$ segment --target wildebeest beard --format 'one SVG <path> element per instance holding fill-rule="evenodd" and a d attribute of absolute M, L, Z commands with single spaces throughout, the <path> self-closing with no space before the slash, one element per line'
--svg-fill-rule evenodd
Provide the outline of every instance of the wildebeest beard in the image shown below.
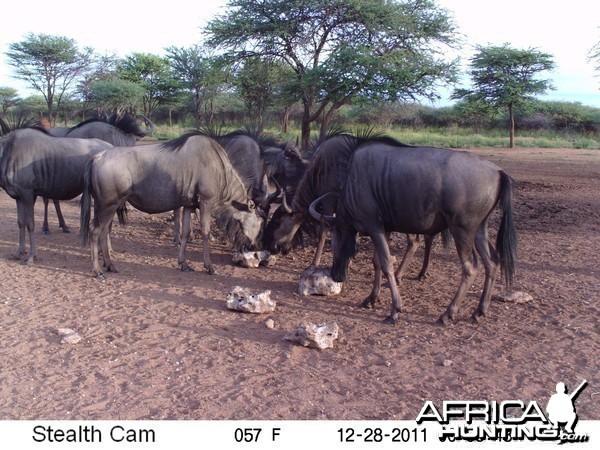
<path fill-rule="evenodd" d="M 357 233 L 356 231 L 344 230 L 343 231 L 336 227 L 333 231 L 332 236 L 332 244 L 334 256 L 333 261 L 333 266 L 331 270 L 331 276 L 334 281 L 338 282 L 342 282 L 346 280 L 350 260 L 355 256 L 357 247 L 356 245 Z"/>
<path fill-rule="evenodd" d="M 251 211 L 246 205 L 236 201 L 232 201 L 231 203 L 223 205 L 217 208 L 215 212 L 216 225 L 222 230 L 232 242 L 234 249 L 241 251 L 246 250 L 252 250 L 259 249 L 264 227 L 264 219 L 258 215 L 256 211 Z M 256 221 L 261 220 L 260 229 L 255 239 L 253 240 L 245 234 L 242 221 L 244 217 L 251 221 Z"/>

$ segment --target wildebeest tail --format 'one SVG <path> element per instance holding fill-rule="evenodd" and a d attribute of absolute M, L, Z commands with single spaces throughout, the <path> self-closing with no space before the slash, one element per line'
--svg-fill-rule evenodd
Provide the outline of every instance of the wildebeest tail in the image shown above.
<path fill-rule="evenodd" d="M 80 206 L 80 232 L 83 245 L 87 245 L 89 242 L 89 235 L 91 211 L 91 176 L 92 164 L 94 156 L 87 161 L 84 171 L 83 178 L 83 191 Z"/>
<path fill-rule="evenodd" d="M 506 286 L 510 287 L 513 281 L 514 275 L 517 246 L 517 233 L 514 219 L 512 199 L 514 182 L 512 178 L 502 170 L 501 173 L 501 188 L 500 192 L 499 203 L 503 210 L 503 214 L 497 237 L 496 248 L 499 254 L 501 268 L 504 274 Z"/>

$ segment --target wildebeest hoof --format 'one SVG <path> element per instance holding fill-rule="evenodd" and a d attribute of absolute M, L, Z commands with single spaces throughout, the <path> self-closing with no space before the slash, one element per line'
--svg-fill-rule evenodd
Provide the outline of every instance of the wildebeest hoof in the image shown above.
<path fill-rule="evenodd" d="M 29 266 L 33 265 L 34 261 L 35 258 L 31 257 L 29 257 L 27 258 L 21 262 L 21 265 L 25 266 Z"/>
<path fill-rule="evenodd" d="M 206 267 L 205 268 L 206 270 L 209 275 L 216 275 L 217 273 L 217 271 L 215 267 L 211 265 L 212 266 Z"/>
<path fill-rule="evenodd" d="M 50 233 L 48 229 L 42 229 L 42 234 L 47 235 Z"/>
<path fill-rule="evenodd" d="M 422 281 L 426 279 L 427 278 L 429 278 L 429 274 L 426 272 L 422 273 L 421 273 L 416 277 L 417 281 Z"/>
<path fill-rule="evenodd" d="M 396 325 L 398 321 L 397 318 L 397 314 L 394 314 L 389 316 L 381 322 L 385 323 L 383 324 Z"/>
<path fill-rule="evenodd" d="M 71 233 L 71 231 L 69 227 L 64 227 L 62 228 L 63 232 L 64 233 Z"/>
<path fill-rule="evenodd" d="M 367 297 L 364 301 L 359 304 L 359 307 L 367 309 L 373 309 L 375 306 L 377 300 L 372 298 L 373 297 Z"/>
<path fill-rule="evenodd" d="M 106 281 L 107 278 L 106 277 L 104 274 L 100 273 L 101 274 L 95 274 L 94 278 L 99 281 L 103 281 L 102 282 Z"/>
<path fill-rule="evenodd" d="M 118 273 L 118 270 L 116 269 L 114 265 L 110 264 L 107 268 L 107 272 L 114 273 Z"/>
<path fill-rule="evenodd" d="M 472 317 L 472 322 L 475 324 L 477 324 L 481 322 L 485 316 L 485 314 L 481 311 L 478 309 L 476 309 L 473 314 Z"/>
<path fill-rule="evenodd" d="M 180 264 L 180 270 L 183 272 L 194 272 L 194 269 L 187 264 L 183 263 L 185 264 Z"/>
<path fill-rule="evenodd" d="M 443 326 L 448 325 L 454 318 L 453 316 L 447 313 L 444 313 L 436 322 L 436 324 Z"/>

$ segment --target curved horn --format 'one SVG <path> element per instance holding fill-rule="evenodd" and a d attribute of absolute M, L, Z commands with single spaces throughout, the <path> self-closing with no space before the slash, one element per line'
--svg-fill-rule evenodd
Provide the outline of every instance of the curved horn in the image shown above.
<path fill-rule="evenodd" d="M 337 197 L 339 194 L 333 192 L 329 192 L 319 197 L 312 202 L 309 207 L 309 212 L 313 218 L 319 222 L 324 222 L 328 226 L 334 225 L 335 221 L 335 215 L 328 215 L 322 214 L 316 211 L 317 205 L 327 198 L 331 196 Z"/>
<path fill-rule="evenodd" d="M 142 130 L 141 133 L 144 137 L 153 133 L 155 129 L 155 126 L 152 121 L 145 116 L 142 115 L 141 117 L 145 120 L 144 121 L 149 128 L 146 130 Z"/>
<path fill-rule="evenodd" d="M 262 206 L 265 210 L 269 208 L 271 203 L 281 194 L 282 190 L 282 189 L 278 182 L 273 178 L 271 178 L 271 180 L 275 185 L 276 191 L 268 195 L 264 201 L 262 202 Z"/>
<path fill-rule="evenodd" d="M 292 212 L 292 208 L 288 205 L 287 200 L 287 196 L 285 191 L 283 191 L 282 200 L 282 207 L 287 214 L 291 214 Z"/>

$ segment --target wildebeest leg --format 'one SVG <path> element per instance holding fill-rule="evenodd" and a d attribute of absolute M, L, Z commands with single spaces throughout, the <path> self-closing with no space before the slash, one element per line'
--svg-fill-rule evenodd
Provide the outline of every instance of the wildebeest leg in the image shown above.
<path fill-rule="evenodd" d="M 373 265 L 374 269 L 374 277 L 373 284 L 371 292 L 363 301 L 360 305 L 360 307 L 367 308 L 372 308 L 378 302 L 381 286 L 381 276 L 382 272 L 378 256 L 376 252 L 374 252 L 372 260 Z"/>
<path fill-rule="evenodd" d="M 64 219 L 60 206 L 60 202 L 57 200 L 53 200 L 53 202 L 56 212 L 59 223 L 59 227 L 62 229 L 64 233 L 70 233 L 71 231 L 67 225 Z M 42 234 L 49 234 L 48 211 L 49 199 L 44 197 L 43 199 L 44 205 L 44 218 L 42 228 Z"/>
<path fill-rule="evenodd" d="M 181 223 L 183 208 L 181 207 L 174 210 L 173 209 L 174 227 L 173 242 L 177 245 L 181 244 L 180 243 L 181 237 Z"/>
<path fill-rule="evenodd" d="M 181 216 L 182 224 L 182 233 L 181 231 L 179 250 L 178 263 L 181 271 L 186 272 L 190 272 L 194 270 L 187 264 L 185 257 L 185 251 L 188 237 L 190 233 L 191 216 L 193 209 L 188 207 L 183 208 L 178 208 L 182 210 Z"/>
<path fill-rule="evenodd" d="M 474 251 L 474 233 L 467 232 L 466 230 L 459 229 L 452 232 L 455 242 L 458 255 L 462 265 L 462 277 L 457 291 L 446 311 L 440 317 L 437 322 L 442 325 L 447 324 L 449 320 L 454 320 L 460 304 L 470 286 L 477 272 L 477 260 Z"/>
<path fill-rule="evenodd" d="M 44 215 L 42 227 L 42 232 L 43 234 L 47 234 L 49 233 L 48 212 L 49 199 L 45 197 L 43 197 L 44 209 Z"/>
<path fill-rule="evenodd" d="M 372 308 L 378 302 L 381 286 L 381 276 L 382 272 L 378 257 L 377 252 L 374 252 L 372 260 L 373 265 L 374 269 L 374 278 L 373 283 L 372 290 L 368 297 L 360 304 L 361 307 L 368 308 Z M 389 243 L 389 232 L 386 236 L 386 239 Z M 399 278 L 396 279 L 399 281 Z"/>
<path fill-rule="evenodd" d="M 414 255 L 418 248 L 420 243 L 420 235 L 414 234 L 406 234 L 407 242 L 407 247 L 404 255 L 399 267 L 398 268 L 395 273 L 395 277 L 399 282 L 402 278 L 404 272 L 409 265 L 412 260 Z M 423 269 L 420 271 L 423 272 Z M 418 275 L 421 276 L 421 274 Z"/>
<path fill-rule="evenodd" d="M 430 235 L 424 235 L 425 247 L 423 263 L 420 271 L 417 276 L 417 280 L 421 281 L 428 276 L 428 267 L 430 260 L 430 255 L 434 236 Z"/>
<path fill-rule="evenodd" d="M 71 231 L 69 227 L 67 225 L 65 221 L 61 210 L 60 203 L 58 200 L 53 200 L 53 201 L 59 222 L 59 226 L 63 231 L 65 233 L 70 233 Z"/>
<path fill-rule="evenodd" d="M 390 287 L 392 300 L 392 304 L 390 316 L 383 321 L 386 323 L 395 324 L 402 307 L 401 303 L 401 299 L 395 277 L 391 255 L 389 250 L 388 241 L 386 234 L 381 232 L 376 232 L 374 233 L 369 233 L 373 242 L 382 272 L 388 279 Z"/>
<path fill-rule="evenodd" d="M 29 253 L 25 260 L 21 263 L 27 265 L 32 264 L 37 256 L 37 254 L 34 231 L 34 211 L 35 197 L 32 195 L 22 195 L 20 199 L 16 201 L 17 209 L 17 219 L 19 231 L 19 245 L 17 251 L 13 254 L 13 258 L 18 259 L 27 254 L 25 246 L 26 233 L 29 233 L 30 247 Z"/>
<path fill-rule="evenodd" d="M 319 239 L 317 247 L 311 266 L 317 267 L 320 263 L 320 262 L 327 237 L 327 228 L 321 225 L 320 226 L 319 235 Z"/>
<path fill-rule="evenodd" d="M 211 215 L 212 207 L 212 202 L 205 200 L 201 200 L 199 203 L 199 212 L 200 230 L 203 241 L 203 250 L 204 266 L 209 274 L 216 274 L 216 270 L 211 261 L 209 244 Z"/>
<path fill-rule="evenodd" d="M 92 271 L 94 276 L 102 281 L 106 279 L 99 265 L 99 245 L 100 245 L 105 266 L 109 272 L 118 272 L 111 260 L 109 245 L 109 233 L 111 228 L 113 216 L 116 211 L 117 207 L 110 207 L 102 210 L 98 209 L 96 215 L 90 228 L 90 251 L 92 262 Z"/>
<path fill-rule="evenodd" d="M 495 249 L 490 245 L 488 236 L 487 223 L 487 218 L 486 222 L 480 226 L 477 233 L 475 245 L 485 268 L 485 277 L 484 286 L 479 305 L 473 313 L 472 318 L 474 322 L 478 322 L 482 317 L 486 315 L 489 308 L 490 300 L 493 287 L 498 271 L 498 255 Z"/>

